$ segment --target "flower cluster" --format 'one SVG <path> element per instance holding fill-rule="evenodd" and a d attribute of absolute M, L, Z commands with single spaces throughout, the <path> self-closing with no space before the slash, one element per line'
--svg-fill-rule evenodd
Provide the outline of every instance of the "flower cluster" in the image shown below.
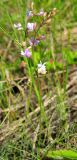
<path fill-rule="evenodd" d="M 36 14 L 32 12 L 34 11 L 31 10 L 27 10 L 26 16 L 28 17 L 26 18 L 30 18 L 34 16 L 45 16 L 46 15 L 46 11 L 45 13 L 43 9 L 39 9 L 41 10 Z"/>
<path fill-rule="evenodd" d="M 29 40 L 28 41 L 28 45 L 29 45 L 26 49 L 26 41 L 23 43 L 22 48 L 25 48 L 21 50 L 21 55 L 26 57 L 28 58 L 32 58 L 33 61 L 32 55 L 32 51 L 30 51 L 34 48 L 35 50 L 35 48 L 40 42 L 40 41 L 45 39 L 45 36 L 43 35 L 39 36 L 41 37 L 36 37 L 39 29 L 41 28 L 39 27 L 44 25 L 48 23 L 47 22 L 51 20 L 51 16 L 54 15 L 55 15 L 56 11 L 56 10 L 55 8 L 52 13 L 52 10 L 48 15 L 46 11 L 45 13 L 43 9 L 42 9 L 36 14 L 32 11 L 34 10 L 27 10 L 26 16 L 27 18 L 26 33 L 29 34 L 29 32 L 33 32 L 31 33 L 32 37 L 31 36 Z M 46 72 L 46 63 L 39 62 L 41 63 L 35 65 L 37 65 L 37 70 L 38 74 L 44 74 L 42 75 L 46 74 L 47 70 Z M 41 17 L 42 15 L 42 20 L 44 20 L 44 24 L 42 22 L 38 27 L 36 22 L 32 22 L 33 18 L 33 16 L 39 16 Z M 14 28 L 18 30 L 23 30 L 23 28 L 21 24 L 22 23 L 16 23 L 18 24 L 14 24 Z M 36 62 L 38 63 L 37 59 L 38 60 L 39 59 L 35 56 L 33 56 L 37 58 Z M 30 23 L 30 18 L 32 18 L 32 19 Z M 34 36 L 33 38 L 33 34 L 34 32 Z"/>

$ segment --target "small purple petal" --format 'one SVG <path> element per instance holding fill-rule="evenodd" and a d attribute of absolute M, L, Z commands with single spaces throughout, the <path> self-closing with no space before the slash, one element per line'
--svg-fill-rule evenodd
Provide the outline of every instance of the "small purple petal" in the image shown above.
<path fill-rule="evenodd" d="M 42 8 L 39 13 L 36 15 L 41 16 L 45 15 L 44 14 L 44 10 Z"/>
<path fill-rule="evenodd" d="M 31 58 L 32 54 L 33 53 L 31 53 L 29 48 L 26 48 L 25 51 L 21 51 L 21 55 L 24 56 L 29 57 L 27 58 Z"/>
<path fill-rule="evenodd" d="M 36 27 L 36 23 L 27 23 L 27 28 L 29 31 L 33 31 Z"/>
<path fill-rule="evenodd" d="M 35 38 L 31 38 L 29 42 L 31 46 L 35 46 L 39 44 L 38 43 L 41 41 L 37 40 L 33 39 Z"/>
<path fill-rule="evenodd" d="M 43 34 L 41 37 L 41 40 L 44 40 L 45 38 L 45 36 Z"/>
<path fill-rule="evenodd" d="M 24 56 L 28 57 L 29 59 L 32 55 L 32 54 L 29 49 L 28 47 L 26 50 L 25 48 Z"/>

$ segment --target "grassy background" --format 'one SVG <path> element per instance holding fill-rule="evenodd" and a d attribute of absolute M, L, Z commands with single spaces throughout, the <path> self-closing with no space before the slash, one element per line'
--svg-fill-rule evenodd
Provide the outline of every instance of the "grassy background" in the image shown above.
<path fill-rule="evenodd" d="M 66 90 L 68 79 L 69 68 L 77 65 L 77 38 L 75 33 L 77 29 L 77 1 L 75 0 L 41 0 L 28 1 L 24 0 L 2 0 L 0 3 L 0 111 L 0 117 L 1 125 L 0 123 L 1 138 L 3 138 L 0 148 L 0 159 L 10 160 L 41 159 L 41 155 L 44 148 L 46 151 L 51 148 L 56 150 L 61 148 L 72 149 L 77 150 L 77 140 L 76 130 L 77 124 L 73 123 L 69 129 L 68 124 L 68 105 L 64 102 L 67 98 Z M 44 34 L 46 38 L 37 47 L 33 49 L 32 56 L 33 54 L 33 59 L 29 60 L 26 58 L 21 56 L 20 54 L 22 47 L 22 42 L 26 41 L 26 45 L 28 48 L 30 37 L 35 35 L 35 33 L 29 34 L 30 35 L 25 34 L 26 27 L 27 23 L 27 19 L 26 14 L 27 10 L 32 8 L 32 2 L 34 2 L 33 10 L 36 14 L 42 8 L 49 14 L 54 8 L 58 9 L 56 15 L 52 17 L 51 21 L 49 22 L 39 30 L 36 37 Z M 56 106 L 53 113 L 57 112 L 57 115 L 60 120 L 59 122 L 59 126 L 56 125 L 56 135 L 51 131 L 54 125 L 53 120 L 49 119 L 46 114 L 44 107 L 45 103 L 49 100 L 42 100 L 42 97 L 46 96 L 50 97 L 54 97 L 56 92 L 57 97 L 55 101 L 55 107 Z M 40 59 L 43 63 L 46 62 L 47 74 L 44 76 L 37 77 L 37 65 L 40 61 Z M 15 29 L 13 25 L 18 22 L 22 23 L 24 30 L 19 32 Z M 42 18 L 34 16 L 30 21 L 33 22 L 37 22 L 39 28 Z M 30 132 L 35 134 L 33 138 L 28 137 L 28 132 L 26 132 L 28 126 L 30 126 Z M 66 73 L 61 77 L 58 76 L 58 72 L 66 70 Z M 26 78 L 31 82 L 25 82 L 23 85 L 24 77 L 28 77 Z M 34 121 L 29 113 L 35 113 Z M 40 113 L 35 112 L 38 106 L 40 109 Z M 22 62 L 24 62 L 24 67 L 22 67 Z M 58 121 L 56 117 L 54 121 Z M 52 103 L 50 107 L 54 106 Z M 52 63 L 49 63 L 51 59 Z M 62 91 L 64 88 L 64 92 Z"/>

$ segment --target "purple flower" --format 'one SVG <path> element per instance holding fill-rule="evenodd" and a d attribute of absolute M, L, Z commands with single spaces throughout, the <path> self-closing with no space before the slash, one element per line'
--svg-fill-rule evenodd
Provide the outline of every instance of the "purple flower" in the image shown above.
<path fill-rule="evenodd" d="M 27 28 L 30 32 L 31 31 L 35 30 L 36 26 L 36 22 L 34 23 L 27 23 Z"/>
<path fill-rule="evenodd" d="M 36 15 L 41 16 L 43 16 L 45 12 L 44 11 L 42 8 L 39 13 Z"/>
<path fill-rule="evenodd" d="M 30 44 L 30 46 L 34 46 L 38 45 L 38 44 L 40 41 L 36 39 L 36 40 L 32 37 L 29 42 Z"/>
<path fill-rule="evenodd" d="M 30 48 L 26 48 L 25 51 L 21 51 L 21 55 L 25 56 L 29 58 L 31 58 L 32 54 L 30 50 Z"/>
<path fill-rule="evenodd" d="M 45 36 L 43 34 L 40 38 L 41 40 L 45 40 Z"/>
<path fill-rule="evenodd" d="M 33 16 L 33 12 L 28 10 L 27 9 L 27 13 L 26 14 L 28 18 L 32 17 Z"/>
<path fill-rule="evenodd" d="M 14 28 L 16 28 L 18 30 L 22 30 L 23 29 L 21 25 L 21 23 L 17 23 L 19 24 L 14 24 Z"/>

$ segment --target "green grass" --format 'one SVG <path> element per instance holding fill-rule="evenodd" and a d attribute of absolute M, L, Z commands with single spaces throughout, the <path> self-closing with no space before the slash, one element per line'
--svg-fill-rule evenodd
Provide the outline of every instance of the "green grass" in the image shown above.
<path fill-rule="evenodd" d="M 1 142 L 0 151 L 0 160 L 23 160 L 28 159 L 39 160 L 43 159 L 43 157 L 47 158 L 47 156 L 44 152 L 44 150 L 52 153 L 47 154 L 49 157 L 54 158 L 58 155 L 64 158 L 74 159 L 72 156 L 72 149 L 77 152 L 77 137 L 76 130 L 77 124 L 72 122 L 71 126 L 69 126 L 68 117 L 69 111 L 68 106 L 68 102 L 67 87 L 68 83 L 69 71 L 70 67 L 77 65 L 77 46 L 75 50 L 73 45 L 77 42 L 77 38 L 75 34 L 72 34 L 72 29 L 77 26 L 77 12 L 76 10 L 77 4 L 76 0 L 51 0 L 39 0 L 35 1 L 26 0 L 14 0 L 10 1 L 8 0 L 4 0 L 0 2 L 0 65 L 0 132 L 0 144 Z M 29 45 L 29 41 L 32 36 L 34 39 L 38 39 L 41 35 L 45 35 L 45 39 L 40 41 L 40 43 L 35 47 L 33 46 L 30 51 L 32 52 L 32 58 L 30 59 L 20 54 L 21 50 L 25 51 L 24 50 L 31 45 Z M 36 15 L 42 7 L 46 13 L 45 17 L 35 15 L 29 19 L 27 19 L 26 13 L 28 9 L 32 9 Z M 28 22 L 36 22 L 37 24 L 36 30 L 30 33 L 27 32 L 26 27 Z M 43 74 L 39 75 L 37 65 L 41 62 L 46 64 L 46 73 L 44 76 Z M 18 30 L 14 28 L 14 24 L 19 22 L 22 24 L 23 30 L 18 31 Z M 52 15 L 54 7 L 56 8 L 55 15 L 50 16 L 50 12 Z M 64 41 L 64 32 L 68 31 L 66 36 Z M 63 152 L 61 155 L 57 150 L 57 148 Z M 56 124 L 56 135 L 53 128 Z M 54 149 L 55 157 L 51 156 Z M 27 42 L 25 46 L 23 46 L 23 42 Z M 52 20 L 49 23 L 48 18 Z M 62 75 L 58 73 L 61 71 Z M 69 150 L 70 153 L 68 153 L 68 148 Z M 59 124 L 57 124 L 59 119 Z M 22 82 L 25 81 L 25 84 Z M 22 86 L 23 83 L 24 89 Z M 27 80 L 23 80 L 27 78 Z"/>

